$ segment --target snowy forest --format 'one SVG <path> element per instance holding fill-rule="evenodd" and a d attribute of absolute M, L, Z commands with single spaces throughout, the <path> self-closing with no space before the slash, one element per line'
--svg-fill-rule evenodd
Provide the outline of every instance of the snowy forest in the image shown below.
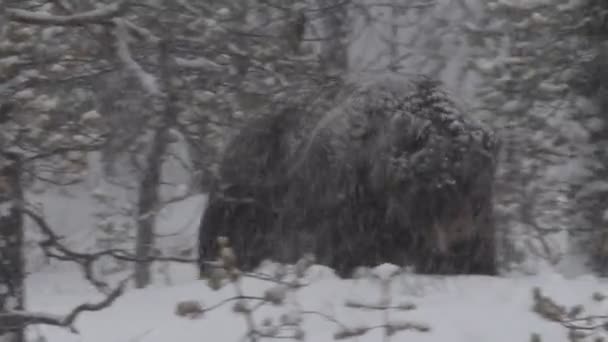
<path fill-rule="evenodd" d="M 608 341 L 608 5 L 601 0 L 0 0 L 0 342 L 193 341 L 265 341 L 281 339 L 304 341 Z M 465 244 L 458 256 L 449 253 Z"/>

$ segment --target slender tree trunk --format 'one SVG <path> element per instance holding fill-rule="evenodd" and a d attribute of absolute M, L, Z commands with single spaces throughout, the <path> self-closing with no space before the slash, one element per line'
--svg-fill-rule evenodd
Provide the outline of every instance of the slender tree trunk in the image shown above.
<path fill-rule="evenodd" d="M 191 136 L 192 132 L 187 132 L 185 137 L 192 170 L 192 179 L 191 186 L 201 192 L 205 193 L 209 192 L 214 179 L 214 175 L 211 170 L 210 165 L 214 162 L 217 157 L 217 151 L 213 149 L 209 142 L 195 139 Z M 204 137 L 208 128 L 206 123 L 200 123 L 197 133 Z"/>
<path fill-rule="evenodd" d="M 348 56 L 348 34 L 349 16 L 347 2 L 343 5 L 337 6 L 327 10 L 324 21 L 324 34 L 328 39 L 323 42 L 322 51 L 322 60 L 327 71 L 340 72 L 347 70 L 349 65 Z M 317 0 L 317 6 L 322 8 L 335 3 L 319 0 Z"/>
<path fill-rule="evenodd" d="M 396 6 L 391 7 L 391 15 L 390 34 L 391 40 L 389 43 L 389 63 L 388 68 L 391 72 L 395 72 L 399 71 L 400 67 L 399 48 L 399 26 L 397 25 L 398 19 L 402 11 Z"/>
<path fill-rule="evenodd" d="M 169 51 L 170 37 L 166 37 L 159 43 L 160 81 L 165 91 L 164 94 L 162 114 L 161 120 L 157 121 L 151 148 L 146 159 L 146 168 L 139 187 L 138 216 L 138 222 L 135 252 L 138 259 L 135 268 L 135 284 L 136 288 L 143 288 L 151 283 L 151 263 L 150 259 L 153 255 L 155 240 L 155 218 L 161 203 L 160 190 L 162 175 L 163 160 L 169 144 L 168 134 L 170 129 L 175 126 L 175 109 L 176 95 L 172 90 L 170 84 L 171 73 Z"/>
<path fill-rule="evenodd" d="M 165 148 L 163 142 L 164 128 L 158 128 L 155 133 L 154 141 L 148 155 L 143 177 L 140 183 L 138 206 L 138 221 L 135 251 L 138 261 L 135 266 L 135 287 L 142 288 L 150 284 L 151 278 L 151 274 L 150 270 L 151 262 L 148 260 L 153 254 L 155 239 L 155 224 L 156 212 L 159 202 L 159 186 L 162 175 L 162 161 Z"/>
<path fill-rule="evenodd" d="M 20 208 L 23 202 L 23 196 L 20 181 L 21 165 L 17 154 L 1 153 L 0 158 L 0 312 L 15 310 L 23 310 L 25 302 L 23 240 L 23 220 Z M 24 334 L 25 328 L 21 326 L 7 327 L 0 320 L 0 342 L 25 342 Z"/>

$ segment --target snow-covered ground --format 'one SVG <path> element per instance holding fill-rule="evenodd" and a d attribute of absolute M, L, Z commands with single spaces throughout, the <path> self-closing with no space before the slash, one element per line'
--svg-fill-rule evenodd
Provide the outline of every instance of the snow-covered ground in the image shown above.
<path fill-rule="evenodd" d="M 588 275 L 568 277 L 546 268 L 540 268 L 540 273 L 534 276 L 487 277 L 476 276 L 436 277 L 407 274 L 395 279 L 391 285 L 393 305 L 409 302 L 416 305 L 415 311 L 391 311 L 390 319 L 398 321 L 409 320 L 429 326 L 430 332 L 402 331 L 393 336 L 392 341 L 506 342 L 529 341 L 532 333 L 539 333 L 545 341 L 557 342 L 568 341 L 566 329 L 557 323 L 548 322 L 532 312 L 532 289 L 537 286 L 558 303 L 569 306 L 584 304 L 587 314 L 608 314 L 608 299 L 600 303 L 591 298 L 593 293 L 598 292 L 608 295 L 608 279 L 598 279 Z M 75 323 L 80 334 L 74 334 L 65 329 L 49 326 L 33 326 L 29 332 L 36 337 L 43 336 L 49 342 L 96 342 L 241 341 L 246 329 L 245 319 L 232 311 L 234 301 L 197 319 L 180 318 L 174 313 L 177 302 L 196 299 L 208 307 L 234 295 L 236 290 L 229 285 L 218 291 L 211 290 L 204 281 L 196 279 L 196 271 L 192 265 L 172 265 L 161 275 L 157 275 L 155 285 L 145 290 L 130 290 L 104 311 L 83 313 Z M 352 300 L 367 303 L 378 302 L 382 293 L 377 282 L 369 279 L 349 280 L 338 279 L 328 270 L 320 266 L 313 268 L 309 286 L 299 290 L 296 295 L 301 310 L 318 312 L 334 318 L 350 327 L 379 325 L 383 322 L 381 313 L 345 307 L 345 301 Z M 83 302 L 95 302 L 102 298 L 82 277 L 78 270 L 68 265 L 45 266 L 39 263 L 27 280 L 27 305 L 29 310 L 62 315 Z M 89 237 L 95 232 L 91 220 L 94 204 L 79 196 L 72 198 L 38 198 L 45 203 L 45 212 L 51 224 L 68 237 L 74 248 L 90 247 Z M 197 242 L 193 239 L 205 200 L 204 196 L 196 196 L 163 209 L 158 221 L 164 245 L 187 246 Z M 319 315 L 307 314 L 302 317 L 307 342 L 333 341 L 333 335 L 340 327 Z M 254 316 L 259 322 L 294 310 L 294 304 L 290 302 L 280 307 L 265 306 L 255 311 Z M 247 278 L 243 285 L 247 295 L 260 295 L 274 284 Z M 382 330 L 375 329 L 353 341 L 382 341 Z"/>
<path fill-rule="evenodd" d="M 536 276 L 501 278 L 469 276 L 437 278 L 425 276 L 405 275 L 392 282 L 392 298 L 394 305 L 409 301 L 417 306 L 416 310 L 391 313 L 390 318 L 398 321 L 407 320 L 428 325 L 432 330 L 426 333 L 405 331 L 396 334 L 392 340 L 471 342 L 498 342 L 529 341 L 531 333 L 540 333 L 545 341 L 567 341 L 565 327 L 544 320 L 532 312 L 532 289 L 536 286 L 560 303 L 569 306 L 583 303 L 590 314 L 608 314 L 608 300 L 599 303 L 590 297 L 595 292 L 608 292 L 608 282 L 588 276 L 566 279 L 556 273 L 548 273 Z M 102 342 L 143 341 L 148 342 L 187 341 L 241 341 L 246 327 L 244 318 L 232 312 L 232 302 L 197 319 L 178 317 L 174 312 L 176 303 L 185 300 L 198 300 L 208 307 L 235 294 L 235 289 L 229 285 L 218 291 L 210 290 L 203 280 L 182 281 L 196 273 L 190 267 L 184 267 L 173 272 L 183 275 L 180 284 L 167 287 L 158 286 L 143 290 L 131 290 L 109 308 L 99 312 L 85 313 L 77 320 L 78 335 L 56 327 L 41 326 L 32 330 L 32 334 L 45 336 L 49 342 L 69 342 L 73 341 Z M 348 308 L 344 304 L 348 299 L 371 304 L 379 300 L 381 292 L 378 284 L 372 280 L 340 280 L 325 269 L 318 266 L 311 284 L 297 292 L 297 300 L 302 310 L 317 311 L 331 316 L 349 326 L 374 326 L 382 323 L 381 313 Z M 63 314 L 84 301 L 94 301 L 100 298 L 86 286 L 77 273 L 48 272 L 31 276 L 28 283 L 29 305 L 31 310 Z M 315 315 L 303 315 L 303 325 L 308 341 L 331 341 L 338 328 L 334 323 Z M 281 307 L 263 307 L 253 314 L 260 322 L 269 317 L 277 318 L 293 309 L 292 303 Z M 245 294 L 260 295 L 273 284 L 253 279 L 244 282 Z M 357 341 L 382 341 L 381 330 L 372 330 Z"/>

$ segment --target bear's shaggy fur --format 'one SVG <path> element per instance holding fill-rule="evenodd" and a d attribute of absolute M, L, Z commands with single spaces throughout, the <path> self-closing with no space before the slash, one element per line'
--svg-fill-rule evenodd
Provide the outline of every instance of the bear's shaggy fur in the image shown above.
<path fill-rule="evenodd" d="M 491 131 L 463 114 L 436 82 L 421 76 L 408 79 L 385 77 L 366 82 L 344 82 L 330 110 L 323 113 L 301 106 L 295 106 L 254 120 L 241 129 L 225 150 L 218 177 L 202 219 L 200 231 L 200 258 L 205 261 L 215 256 L 215 238 L 222 235 L 229 237 L 244 270 L 251 270 L 266 258 L 292 263 L 306 252 L 314 253 L 319 263 L 332 267 L 342 276 L 348 276 L 355 267 L 389 262 L 401 265 L 412 264 L 419 273 L 466 274 L 495 274 L 494 225 L 492 221 L 492 193 L 497 145 Z"/>

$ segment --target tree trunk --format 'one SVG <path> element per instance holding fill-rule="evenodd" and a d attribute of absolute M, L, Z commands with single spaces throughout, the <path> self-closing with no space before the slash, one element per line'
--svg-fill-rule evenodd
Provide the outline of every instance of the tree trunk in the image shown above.
<path fill-rule="evenodd" d="M 156 212 L 159 202 L 159 188 L 162 175 L 162 163 L 165 147 L 163 142 L 165 129 L 159 128 L 155 131 L 155 135 L 151 150 L 148 153 L 146 167 L 139 189 L 137 232 L 135 251 L 138 261 L 135 266 L 135 287 L 142 288 L 150 284 L 151 278 L 150 266 L 152 261 L 147 260 L 152 256 L 155 242 L 155 224 Z"/>
<path fill-rule="evenodd" d="M 2 153 L 0 157 L 0 312 L 15 310 L 23 310 L 25 302 L 24 278 L 23 237 L 23 220 L 20 208 L 23 202 L 23 196 L 20 181 L 20 163 L 19 158 L 16 154 Z M 0 320 L 0 342 L 25 342 L 24 332 L 26 327 L 21 326 L 7 327 Z"/>
<path fill-rule="evenodd" d="M 175 112 L 176 94 L 171 90 L 170 81 L 171 72 L 169 54 L 169 38 L 164 38 L 159 45 L 160 81 L 165 91 L 163 101 L 162 118 L 156 124 L 152 145 L 147 155 L 144 174 L 139 186 L 138 214 L 138 223 L 135 252 L 138 260 L 135 267 L 135 284 L 136 288 L 143 288 L 151 283 L 151 273 L 150 268 L 152 263 L 149 259 L 153 256 L 155 241 L 155 218 L 161 203 L 160 192 L 160 187 L 162 179 L 162 169 L 164 156 L 167 150 L 169 142 L 168 134 L 170 129 L 175 126 Z"/>
<path fill-rule="evenodd" d="M 326 11 L 325 16 L 323 27 L 324 35 L 329 38 L 323 42 L 322 51 L 322 59 L 326 70 L 336 72 L 344 71 L 348 69 L 348 50 L 349 44 L 347 40 L 349 31 L 348 28 L 349 23 L 348 8 L 348 4 L 336 6 Z M 316 5 L 322 8 L 328 6 L 328 2 L 318 0 Z"/>
<path fill-rule="evenodd" d="M 389 46 L 389 62 L 388 69 L 392 72 L 398 72 L 400 68 L 399 45 L 400 45 L 399 34 L 399 26 L 397 25 L 399 16 L 400 16 L 402 11 L 396 6 L 392 6 L 391 11 L 390 17 L 391 22 L 390 27 L 390 41 L 388 42 Z"/>

